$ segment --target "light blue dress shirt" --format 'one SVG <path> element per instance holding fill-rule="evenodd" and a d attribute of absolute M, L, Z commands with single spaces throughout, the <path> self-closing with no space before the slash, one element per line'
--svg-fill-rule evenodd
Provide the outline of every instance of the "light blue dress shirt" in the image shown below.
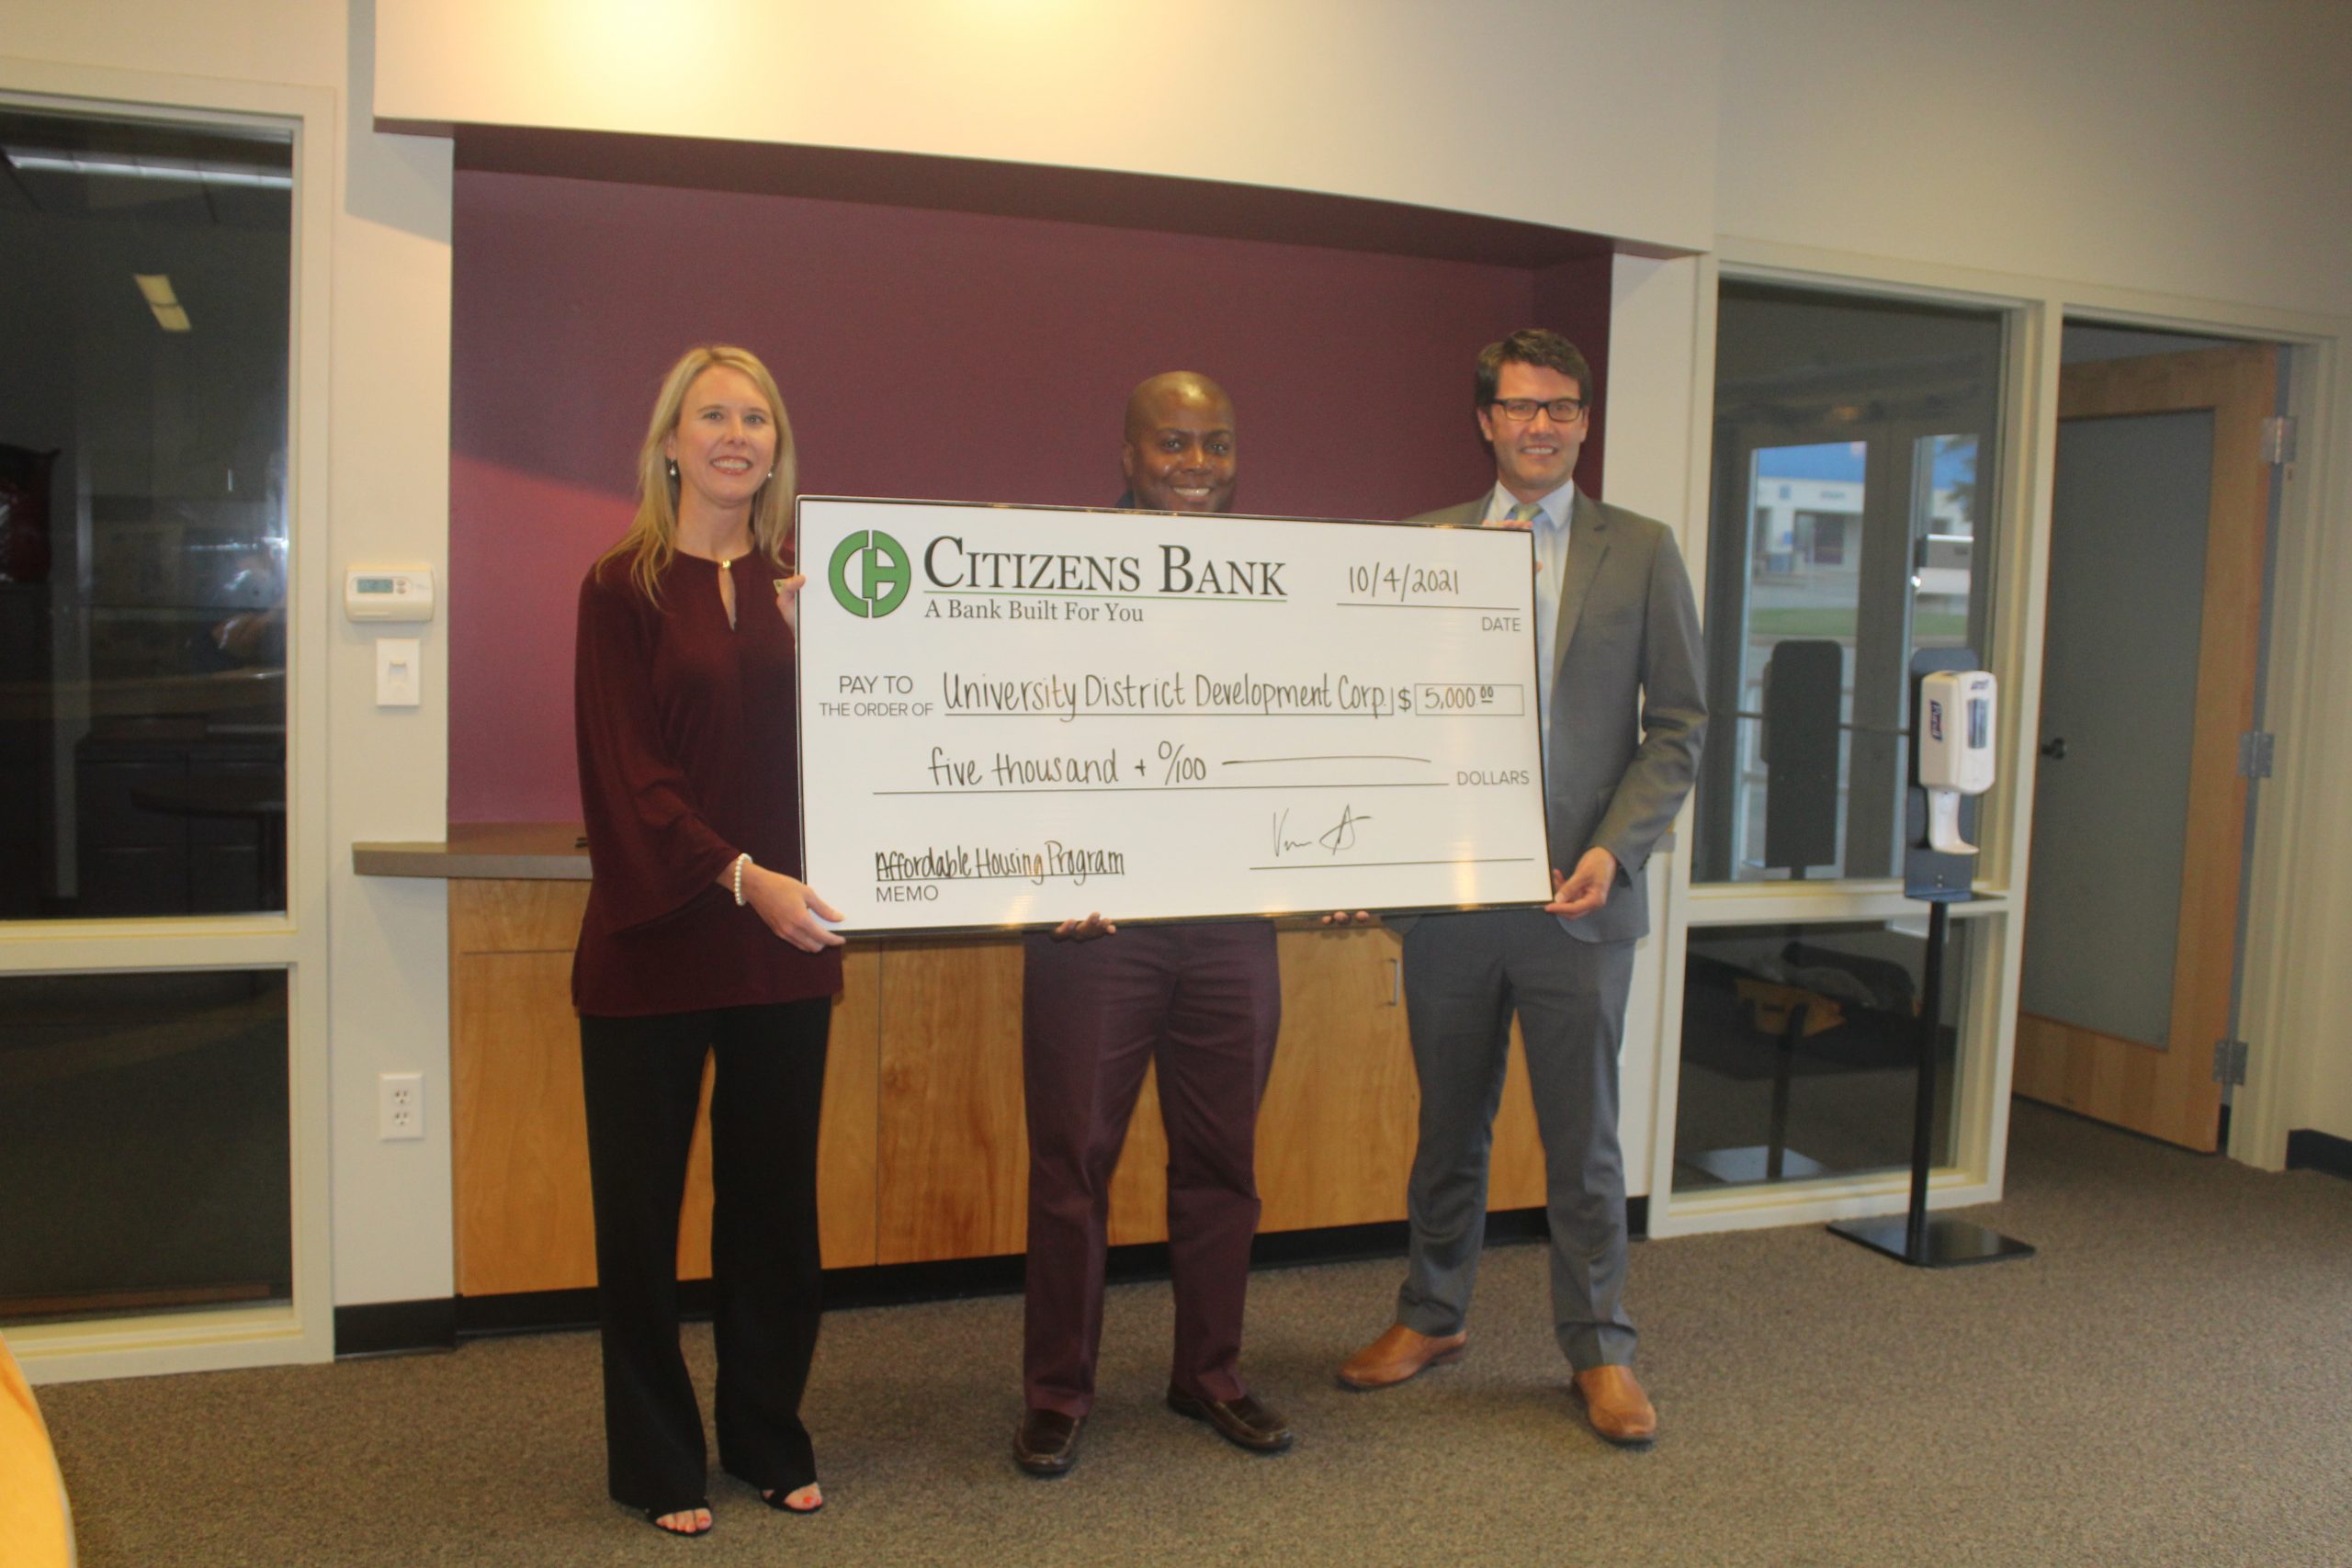
<path fill-rule="evenodd" d="M 1576 491 L 1572 481 L 1539 500 L 1540 512 L 1531 525 L 1535 561 L 1535 604 L 1540 720 L 1546 763 L 1548 769 L 1558 613 L 1569 539 L 1570 518 Z M 1489 525 L 1508 518 L 1519 501 L 1498 482 L 1491 493 L 1487 515 Z"/>

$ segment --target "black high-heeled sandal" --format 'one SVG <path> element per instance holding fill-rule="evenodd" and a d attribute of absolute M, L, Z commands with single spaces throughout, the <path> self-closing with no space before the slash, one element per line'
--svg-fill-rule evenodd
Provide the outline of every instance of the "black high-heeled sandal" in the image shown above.
<path fill-rule="evenodd" d="M 774 1510 L 797 1517 L 807 1517 L 820 1512 L 825 1506 L 825 1499 L 820 1494 L 817 1502 L 811 1506 L 800 1507 L 792 1506 L 786 1500 L 789 1495 L 803 1489 L 803 1487 L 779 1487 L 761 1491 L 762 1500 Z M 818 1485 L 815 1481 L 803 1485 Z"/>
<path fill-rule="evenodd" d="M 709 1512 L 707 1498 L 680 1506 L 648 1507 L 641 1511 L 647 1523 L 662 1534 L 682 1539 L 695 1539 L 709 1534 L 715 1521 L 704 1524 L 698 1529 L 678 1529 L 661 1524 L 662 1518 L 681 1515 L 690 1516 L 698 1511 Z"/>

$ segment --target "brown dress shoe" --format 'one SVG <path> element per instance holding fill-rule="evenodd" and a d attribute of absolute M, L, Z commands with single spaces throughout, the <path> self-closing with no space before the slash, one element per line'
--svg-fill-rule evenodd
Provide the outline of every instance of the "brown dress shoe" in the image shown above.
<path fill-rule="evenodd" d="M 1170 1409 L 1183 1416 L 1206 1422 L 1231 1443 L 1254 1452 L 1272 1454 L 1288 1450 L 1295 1436 L 1281 1416 L 1246 1393 L 1231 1401 L 1218 1401 L 1184 1394 L 1171 1386 L 1165 1399 Z"/>
<path fill-rule="evenodd" d="M 1410 1380 L 1430 1367 L 1459 1361 L 1466 1347 L 1466 1331 L 1444 1337 L 1426 1337 L 1398 1323 L 1347 1361 L 1338 1371 L 1339 1382 L 1346 1387 L 1362 1391 L 1382 1389 Z"/>
<path fill-rule="evenodd" d="M 1074 1466 L 1078 1454 L 1078 1438 L 1082 1419 L 1047 1409 L 1027 1408 L 1017 1427 L 1013 1450 L 1016 1465 L 1030 1474 L 1050 1478 L 1065 1474 Z"/>
<path fill-rule="evenodd" d="M 1621 1446 L 1644 1447 L 1654 1441 L 1657 1428 L 1657 1412 L 1631 1370 L 1623 1366 L 1605 1365 L 1576 1372 L 1574 1382 L 1594 1430 L 1606 1440 Z"/>

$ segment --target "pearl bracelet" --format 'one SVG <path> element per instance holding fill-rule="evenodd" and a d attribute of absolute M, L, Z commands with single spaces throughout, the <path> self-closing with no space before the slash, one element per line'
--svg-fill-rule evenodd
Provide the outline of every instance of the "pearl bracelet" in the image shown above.
<path fill-rule="evenodd" d="M 732 875 L 734 901 L 739 908 L 746 903 L 742 883 L 743 872 L 746 865 L 752 862 L 752 858 L 747 852 L 738 856 L 734 863 Z"/>

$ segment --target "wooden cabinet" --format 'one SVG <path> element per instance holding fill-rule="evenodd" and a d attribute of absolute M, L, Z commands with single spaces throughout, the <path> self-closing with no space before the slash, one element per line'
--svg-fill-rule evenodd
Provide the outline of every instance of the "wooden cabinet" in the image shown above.
<path fill-rule="evenodd" d="M 1283 1031 L 1259 1126 L 1257 1169 L 1263 1207 L 1261 1229 L 1277 1231 L 1403 1220 L 1419 1105 L 1398 971 L 1400 939 L 1387 929 L 1307 930 L 1286 931 L 1279 937 L 1284 993 Z M 1502 1109 L 1497 1119 L 1489 1207 L 1503 1210 L 1543 1203 L 1543 1168 L 1516 1033 Z"/>
<path fill-rule="evenodd" d="M 831 1029 L 820 1161 L 822 1258 L 828 1269 L 1014 1254 L 1025 1247 L 1026 1153 L 1020 1058 L 1023 958 L 1019 937 L 868 941 L 852 945 Z M 584 881 L 450 881 L 457 1280 L 459 1294 L 475 1296 L 589 1286 L 595 1277 L 575 1022 L 568 997 L 571 956 L 587 892 Z M 1396 974 L 1398 939 L 1388 930 L 1306 930 L 1282 932 L 1283 1026 L 1259 1129 L 1259 1176 L 1268 1232 L 1402 1220 L 1418 1101 Z M 1165 1239 L 1165 1156 L 1155 1085 L 1148 1082 L 1114 1180 L 1110 1238 L 1114 1245 Z M 1515 1049 L 1496 1138 L 1491 1207 L 1540 1206 L 1544 1178 L 1521 1061 Z M 682 1278 L 708 1274 L 707 1125 L 698 1128 L 679 1252 Z"/>
<path fill-rule="evenodd" d="M 594 1285 L 594 1237 L 576 1019 L 569 1000 L 571 956 L 588 891 L 584 880 L 450 881 L 454 1229 L 458 1293 L 468 1297 Z M 831 1029 L 820 1149 L 820 1247 L 827 1268 L 874 1262 L 876 952 L 851 953 Z M 680 1277 L 707 1278 L 709 1271 L 709 1164 L 707 1112 L 697 1122 L 680 1234 Z"/>
<path fill-rule="evenodd" d="M 879 1087 L 874 1136 L 876 1152 L 876 1263 L 898 1263 L 1011 1254 L 1025 1247 L 1026 1159 L 1021 1063 L 1022 943 L 1016 936 L 947 941 L 898 939 L 882 947 L 879 962 Z"/>

